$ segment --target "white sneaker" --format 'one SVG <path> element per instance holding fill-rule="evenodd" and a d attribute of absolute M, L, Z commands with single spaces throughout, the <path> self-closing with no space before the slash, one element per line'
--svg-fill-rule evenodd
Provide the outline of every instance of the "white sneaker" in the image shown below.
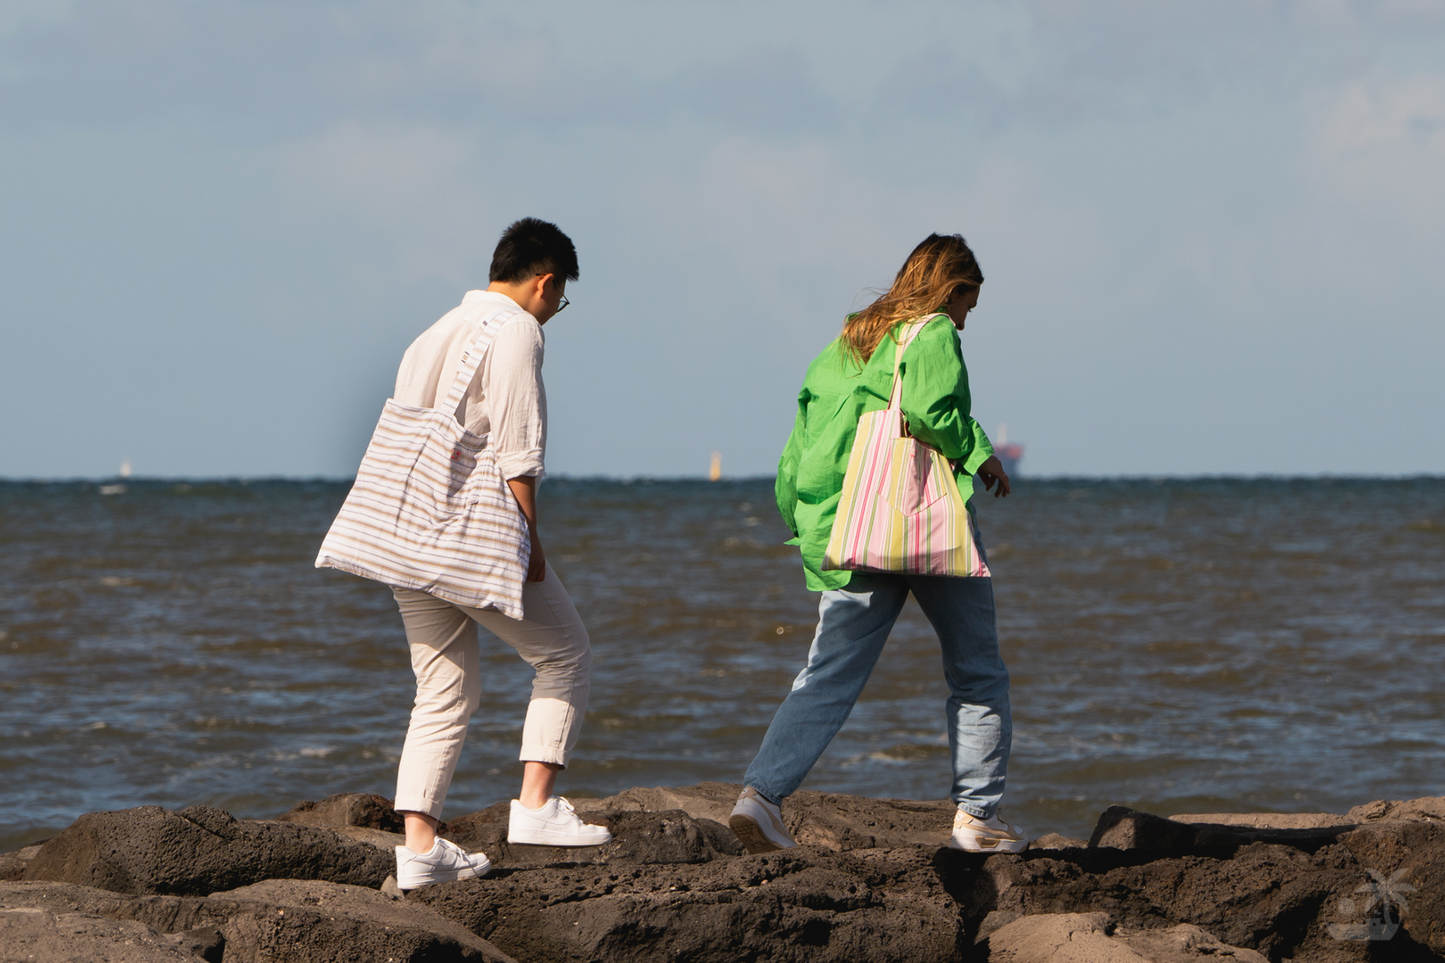
<path fill-rule="evenodd" d="M 781 820 L 780 807 L 759 794 L 755 789 L 749 786 L 745 788 L 736 803 L 729 820 L 729 826 L 750 854 L 757 854 L 797 846 Z"/>
<path fill-rule="evenodd" d="M 469 853 L 450 841 L 437 837 L 432 850 L 425 854 L 418 854 L 404 846 L 396 846 L 397 864 L 396 884 L 399 890 L 409 890 L 433 883 L 483 876 L 491 869 L 490 860 L 482 853 Z"/>
<path fill-rule="evenodd" d="M 581 847 L 601 845 L 611 840 L 611 832 L 603 826 L 584 823 L 576 814 L 572 804 L 563 797 L 553 796 L 540 809 L 530 809 L 514 798 L 511 803 L 508 843 L 571 847 Z"/>
<path fill-rule="evenodd" d="M 997 813 L 985 821 L 973 816 L 960 809 L 956 813 L 949 847 L 970 852 L 995 853 L 999 852 L 1016 853 L 1024 851 L 1030 839 L 1023 830 L 1006 822 Z"/>

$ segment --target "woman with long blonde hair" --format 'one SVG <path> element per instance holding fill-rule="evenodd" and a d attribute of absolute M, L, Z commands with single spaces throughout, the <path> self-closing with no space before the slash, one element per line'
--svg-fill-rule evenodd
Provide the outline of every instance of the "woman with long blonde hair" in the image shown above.
<path fill-rule="evenodd" d="M 970 415 L 971 399 L 958 335 L 977 302 L 984 277 L 972 251 L 961 236 L 932 234 L 912 251 L 887 292 L 845 321 L 841 335 L 813 360 L 799 394 L 794 427 L 780 462 L 776 488 L 778 506 L 800 549 L 809 590 L 822 592 L 819 621 L 807 662 L 770 724 L 729 823 L 750 852 L 765 852 L 796 845 L 781 814 L 781 802 L 797 788 L 848 717 L 911 591 L 938 634 L 950 693 L 946 713 L 953 773 L 951 797 L 958 806 L 949 845 L 974 852 L 1020 852 L 1029 838 L 998 816 L 1011 740 L 1009 678 L 998 648 L 991 578 L 852 571 L 823 566 L 860 417 L 889 405 L 897 359 L 902 414 L 910 435 L 948 458 L 961 492 L 971 492 L 974 474 L 998 497 L 1009 495 L 1010 481 L 985 434 Z M 911 322 L 923 322 L 896 360 L 902 328 Z"/>

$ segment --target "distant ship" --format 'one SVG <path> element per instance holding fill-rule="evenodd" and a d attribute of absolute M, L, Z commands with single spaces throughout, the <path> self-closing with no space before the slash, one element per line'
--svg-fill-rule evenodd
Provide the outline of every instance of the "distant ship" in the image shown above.
<path fill-rule="evenodd" d="M 1024 453 L 1024 447 L 1020 444 L 1007 442 L 1007 424 L 1000 423 L 994 446 L 995 454 L 999 459 L 1005 471 L 1012 480 L 1019 475 L 1019 465 Z"/>
<path fill-rule="evenodd" d="M 1019 464 L 1023 456 L 1024 449 L 1021 444 L 1007 442 L 1007 425 L 1001 423 L 993 443 L 994 450 L 1011 482 L 1016 482 L 1019 476 Z M 973 478 L 973 489 L 976 494 L 985 490 L 982 482 L 976 474 Z"/>

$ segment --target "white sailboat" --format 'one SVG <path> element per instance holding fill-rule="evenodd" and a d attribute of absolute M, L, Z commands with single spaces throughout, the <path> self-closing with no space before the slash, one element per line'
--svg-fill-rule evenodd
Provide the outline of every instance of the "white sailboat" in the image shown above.
<path fill-rule="evenodd" d="M 123 483 L 101 484 L 98 492 L 103 496 L 110 496 L 124 494 L 127 490 L 127 486 Z M 132 473 L 132 466 L 128 457 L 121 462 L 118 473 L 119 479 L 128 479 Z"/>

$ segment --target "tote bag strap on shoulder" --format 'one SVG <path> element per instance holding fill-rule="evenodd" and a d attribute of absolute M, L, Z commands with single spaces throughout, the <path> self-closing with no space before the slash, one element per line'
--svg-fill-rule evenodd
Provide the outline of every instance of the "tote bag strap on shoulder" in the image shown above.
<path fill-rule="evenodd" d="M 520 309 L 503 308 L 481 321 L 474 336 L 463 352 L 456 378 L 449 391 L 443 404 L 436 406 L 441 410 L 451 412 L 455 416 L 461 404 L 462 398 L 477 375 L 488 348 L 496 333 L 508 320 L 521 313 Z"/>
<path fill-rule="evenodd" d="M 896 347 L 893 373 L 892 392 L 888 409 L 896 410 L 901 408 L 902 384 L 900 374 L 900 367 L 904 354 L 912 341 L 933 316 L 902 323 Z"/>

